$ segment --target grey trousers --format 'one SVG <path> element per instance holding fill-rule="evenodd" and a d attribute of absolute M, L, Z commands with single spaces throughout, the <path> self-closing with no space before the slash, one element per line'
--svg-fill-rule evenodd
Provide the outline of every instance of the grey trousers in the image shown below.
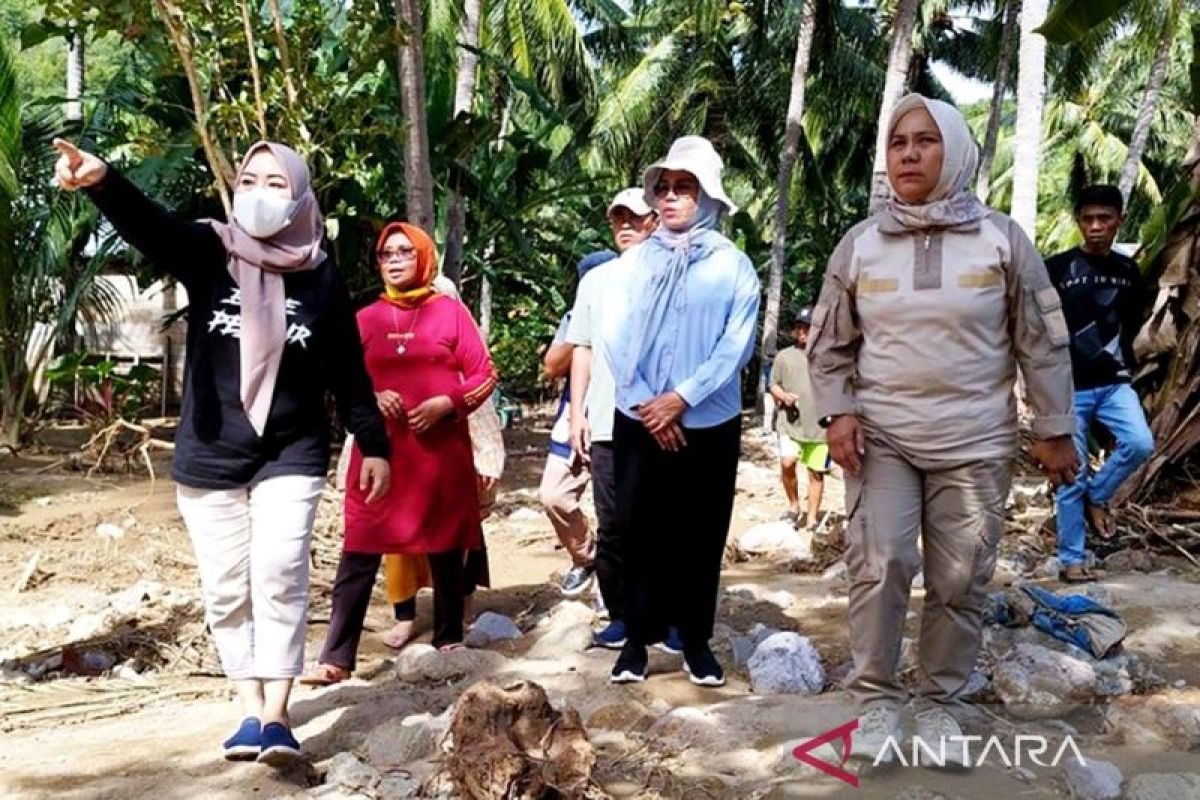
<path fill-rule="evenodd" d="M 916 691 L 919 703 L 955 705 L 975 664 L 979 648 L 986 586 L 995 568 L 997 546 L 1004 532 L 1004 507 L 1011 481 L 1012 459 L 981 461 L 933 461 L 909 458 L 884 441 L 872 437 L 868 439 L 861 479 L 846 476 L 846 507 L 850 510 L 845 557 L 851 584 L 849 596 L 849 629 L 854 668 L 846 688 L 862 707 L 880 702 L 899 703 L 908 698 L 896 675 L 912 580 L 923 565 L 925 592 L 918 647 L 920 681 Z M 917 531 L 921 530 L 922 548 L 918 550 Z"/>

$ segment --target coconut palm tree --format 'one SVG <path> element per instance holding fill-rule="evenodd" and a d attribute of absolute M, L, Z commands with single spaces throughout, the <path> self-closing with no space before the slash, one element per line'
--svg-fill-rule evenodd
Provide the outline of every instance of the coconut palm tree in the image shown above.
<path fill-rule="evenodd" d="M 887 130 L 895 106 L 903 94 L 910 69 L 913 49 L 913 38 L 920 4 L 919 0 L 899 0 L 891 22 L 891 43 L 877 129 L 871 194 L 873 207 L 887 198 L 886 166 Z"/>
<path fill-rule="evenodd" d="M 427 114 L 423 39 L 424 31 L 421 0 L 394 0 L 397 25 L 401 27 L 402 41 L 398 47 L 397 60 L 401 90 L 400 95 L 402 111 L 406 121 L 405 133 L 406 141 L 404 163 L 405 169 L 406 217 L 409 222 L 431 232 L 434 226 L 434 186 L 430 156 Z"/>
<path fill-rule="evenodd" d="M 1024 0 L 1020 17 L 1020 37 L 1018 65 L 1017 110 L 1011 216 L 1032 238 L 1036 237 L 1036 227 L 1038 196 L 1038 177 L 1042 143 L 1042 114 L 1044 101 L 1046 40 L 1036 29 L 1046 20 L 1049 0 Z"/>

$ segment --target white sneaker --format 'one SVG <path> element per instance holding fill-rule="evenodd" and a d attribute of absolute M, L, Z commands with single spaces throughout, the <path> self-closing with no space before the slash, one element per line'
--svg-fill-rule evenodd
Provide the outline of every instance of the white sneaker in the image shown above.
<path fill-rule="evenodd" d="M 878 704 L 870 708 L 858 718 L 859 725 L 852 735 L 850 752 L 848 757 L 881 765 L 891 764 L 895 757 L 896 749 L 887 744 L 889 738 L 893 739 L 897 748 L 903 747 L 903 733 L 898 710 L 894 705 Z"/>
<path fill-rule="evenodd" d="M 943 708 L 933 707 L 916 714 L 917 736 L 920 740 L 915 748 L 918 763 L 924 767 L 958 772 L 970 770 L 972 766 L 960 726 L 953 716 Z"/>

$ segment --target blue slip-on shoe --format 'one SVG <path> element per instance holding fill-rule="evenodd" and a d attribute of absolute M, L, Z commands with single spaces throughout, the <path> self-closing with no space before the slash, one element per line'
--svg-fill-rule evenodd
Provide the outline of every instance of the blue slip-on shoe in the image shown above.
<path fill-rule="evenodd" d="M 605 628 L 593 634 L 593 645 L 608 649 L 621 649 L 625 645 L 626 639 L 626 632 L 624 622 L 619 620 L 613 620 Z"/>
<path fill-rule="evenodd" d="M 684 648 L 684 644 L 677 627 L 671 626 L 668 631 L 667 637 L 664 641 L 660 642 L 655 645 L 660 651 L 671 654 L 679 654 L 683 652 Z"/>
<path fill-rule="evenodd" d="M 256 717 L 247 717 L 243 721 L 236 732 L 222 744 L 224 758 L 232 761 L 253 760 L 258 757 L 261 747 L 262 726 L 260 720 Z"/>
<path fill-rule="evenodd" d="M 287 726 L 282 723 L 274 722 L 266 725 L 262 728 L 261 741 L 261 751 L 257 758 L 258 762 L 268 764 L 275 767 L 284 767 L 303 760 L 300 745 Z"/>

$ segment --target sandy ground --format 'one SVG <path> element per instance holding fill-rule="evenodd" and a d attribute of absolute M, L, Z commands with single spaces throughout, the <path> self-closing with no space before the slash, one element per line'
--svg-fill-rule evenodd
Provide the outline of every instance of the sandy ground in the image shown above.
<path fill-rule="evenodd" d="M 989 766 L 963 777 L 913 768 L 866 776 L 857 790 L 796 761 L 789 753 L 797 743 L 850 720 L 854 709 L 836 685 L 817 697 L 753 694 L 745 673 L 728 668 L 730 682 L 722 690 L 701 690 L 687 682 L 677 657 L 653 655 L 650 680 L 634 688 L 608 686 L 611 652 L 546 649 L 538 623 L 564 608 L 551 583 L 568 565 L 536 503 L 544 430 L 509 431 L 510 458 L 497 513 L 486 523 L 494 588 L 480 594 L 479 609 L 507 613 L 529 632 L 522 640 L 456 656 L 450 669 L 413 678 L 410 661 L 423 657 L 420 643 L 399 658 L 377 640 L 391 623 L 381 592 L 371 611 L 356 678 L 335 688 L 297 691 L 293 707 L 297 732 L 315 764 L 343 751 L 367 752 L 369 733 L 389 720 L 421 712 L 440 714 L 474 679 L 537 680 L 557 705 L 578 708 L 600 753 L 596 778 L 615 797 L 925 798 L 1050 798 L 1066 796 L 1056 769 L 1033 766 L 1028 772 Z M 36 683 L 0 682 L 0 796 L 17 798 L 266 798 L 291 796 L 320 781 L 318 768 L 279 774 L 256 764 L 226 764 L 216 750 L 235 722 L 235 711 L 194 605 L 184 605 L 160 618 L 95 633 L 74 648 L 96 647 L 136 663 L 142 675 L 71 676 L 55 671 Z M 52 458 L 0 462 L 0 661 L 27 665 L 61 652 L 72 621 L 94 612 L 140 579 L 194 595 L 197 583 L 187 538 L 174 508 L 174 489 L 161 462 L 158 479 L 89 477 L 48 467 Z M 1200 583 L 1180 569 L 1107 575 L 1101 584 L 1130 625 L 1128 648 L 1150 662 L 1175 696 L 1200 686 Z M 755 593 L 787 591 L 796 599 L 787 608 L 765 601 L 723 601 L 718 621 L 742 633 L 758 622 L 811 637 L 829 673 L 848 663 L 844 582 L 752 560 L 731 564 L 722 575 L 725 589 L 745 587 Z M 1097 709 L 1083 709 L 1068 719 L 1087 757 L 1114 761 L 1128 777 L 1143 772 L 1200 772 L 1200 753 L 1126 744 L 1107 737 Z M 780 515 L 784 506 L 767 438 L 752 430 L 746 434 L 732 537 Z M 309 644 L 313 655 L 324 635 L 336 545 L 336 505 L 331 501 L 318 525 Z M 1045 726 L 992 720 L 987 726 L 1003 733 L 1047 731 Z M 833 479 L 826 499 L 830 509 L 841 510 L 841 482 Z M 36 554 L 37 569 L 21 592 L 11 590 Z M 428 640 L 429 597 L 421 596 L 422 643 Z M 104 524 L 119 525 L 124 534 L 115 539 L 97 532 Z M 910 614 L 909 636 L 917 635 L 916 614 Z"/>

